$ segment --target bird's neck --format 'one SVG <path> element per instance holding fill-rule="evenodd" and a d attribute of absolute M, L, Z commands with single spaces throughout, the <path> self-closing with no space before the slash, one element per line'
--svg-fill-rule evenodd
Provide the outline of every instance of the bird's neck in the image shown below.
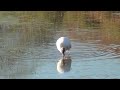
<path fill-rule="evenodd" d="M 63 48 L 62 51 L 63 56 L 65 56 L 65 48 Z"/>

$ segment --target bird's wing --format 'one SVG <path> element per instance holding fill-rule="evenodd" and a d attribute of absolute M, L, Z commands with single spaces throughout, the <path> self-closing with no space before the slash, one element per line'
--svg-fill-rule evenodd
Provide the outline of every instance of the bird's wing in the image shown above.
<path fill-rule="evenodd" d="M 60 45 L 60 47 L 64 47 L 62 42 Z"/>

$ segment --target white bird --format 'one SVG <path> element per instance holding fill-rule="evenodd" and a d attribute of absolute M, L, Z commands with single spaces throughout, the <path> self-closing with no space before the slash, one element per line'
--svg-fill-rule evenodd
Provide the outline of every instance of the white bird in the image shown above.
<path fill-rule="evenodd" d="M 65 54 L 65 53 L 68 49 L 69 51 L 71 47 L 71 43 L 68 37 L 60 37 L 56 42 L 57 49 L 60 51 L 60 54 L 61 52 L 64 58 Z"/>

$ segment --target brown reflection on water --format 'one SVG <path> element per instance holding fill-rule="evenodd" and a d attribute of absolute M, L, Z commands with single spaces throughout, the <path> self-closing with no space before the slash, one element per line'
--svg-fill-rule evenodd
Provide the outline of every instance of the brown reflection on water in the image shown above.
<path fill-rule="evenodd" d="M 72 40 L 79 42 L 78 41 L 80 42 L 89 43 L 97 44 L 98 49 L 103 48 L 104 48 L 104 51 L 108 51 L 108 50 L 113 52 L 117 54 L 120 54 L 120 32 L 114 32 L 116 31 L 112 32 L 107 32 L 104 30 L 99 30 L 101 31 L 97 30 L 90 30 L 92 31 L 84 30 L 81 30 L 77 31 L 73 31 L 69 32 L 69 36 L 71 39 Z"/>

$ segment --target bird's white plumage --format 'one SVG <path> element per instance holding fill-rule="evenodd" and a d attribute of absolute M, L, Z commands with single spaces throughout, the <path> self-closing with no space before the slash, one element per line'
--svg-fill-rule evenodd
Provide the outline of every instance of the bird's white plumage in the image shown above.
<path fill-rule="evenodd" d="M 62 53 L 62 48 L 65 48 L 65 52 L 66 50 L 70 50 L 71 46 L 71 43 L 68 37 L 60 37 L 56 42 L 57 49 L 61 52 L 59 53 Z"/>

